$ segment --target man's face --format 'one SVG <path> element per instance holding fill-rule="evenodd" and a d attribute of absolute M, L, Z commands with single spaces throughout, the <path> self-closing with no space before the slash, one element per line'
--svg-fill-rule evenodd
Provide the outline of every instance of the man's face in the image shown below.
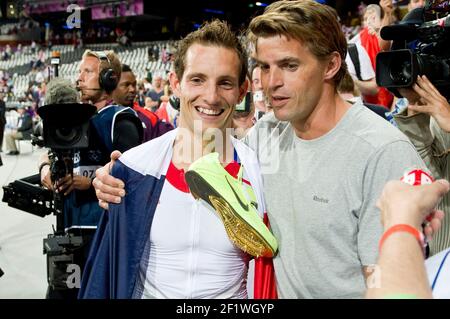
<path fill-rule="evenodd" d="M 162 78 L 160 77 L 155 77 L 153 80 L 153 84 L 151 85 L 155 86 L 153 87 L 159 89 L 161 86 L 162 82 Z"/>
<path fill-rule="evenodd" d="M 252 73 L 252 83 L 253 101 L 255 106 L 259 111 L 266 112 L 266 106 L 265 99 L 263 93 L 263 88 L 261 80 L 261 71 L 260 67 L 255 67 Z"/>
<path fill-rule="evenodd" d="M 117 87 L 112 94 L 113 99 L 117 104 L 132 107 L 136 94 L 137 90 L 137 82 L 135 77 L 132 72 L 121 72 L 121 77 Z"/>
<path fill-rule="evenodd" d="M 425 6 L 425 0 L 410 0 L 409 4 L 408 5 L 408 10 L 410 11 L 417 8 L 421 8 Z"/>
<path fill-rule="evenodd" d="M 369 33 L 373 34 L 377 32 L 380 29 L 381 25 L 381 20 L 379 16 L 375 10 L 368 10 L 364 15 L 363 21 L 364 21 L 363 25 L 369 29 Z"/>
<path fill-rule="evenodd" d="M 262 89 L 261 76 L 261 71 L 260 67 L 255 67 L 252 73 L 252 91 L 254 92 Z"/>
<path fill-rule="evenodd" d="M 79 73 L 77 81 L 78 82 L 77 86 L 81 89 L 81 101 L 87 103 L 96 103 L 100 97 L 103 91 L 100 89 L 99 82 L 99 66 L 100 62 L 98 58 L 92 56 L 88 56 L 83 58 L 79 66 Z"/>
<path fill-rule="evenodd" d="M 324 84 L 324 78 L 327 63 L 319 60 L 312 54 L 308 48 L 299 41 L 294 39 L 288 39 L 284 36 L 276 36 L 257 39 L 257 57 L 261 66 L 261 78 L 265 93 L 273 110 L 275 115 L 279 120 L 288 121 L 292 123 L 299 121 L 303 122 L 307 120 L 319 102 L 322 95 Z"/>
<path fill-rule="evenodd" d="M 238 55 L 234 50 L 216 46 L 210 46 L 198 44 L 194 44 L 186 51 L 185 67 L 181 82 L 173 72 L 170 77 L 172 89 L 179 98 L 180 96 L 181 105 L 180 122 L 182 126 L 194 131 L 194 122 L 201 123 L 202 132 L 209 128 L 218 128 L 222 130 L 231 127 L 233 113 L 235 105 L 242 99 L 247 89 L 247 81 L 239 87 L 239 77 L 240 63 Z"/>

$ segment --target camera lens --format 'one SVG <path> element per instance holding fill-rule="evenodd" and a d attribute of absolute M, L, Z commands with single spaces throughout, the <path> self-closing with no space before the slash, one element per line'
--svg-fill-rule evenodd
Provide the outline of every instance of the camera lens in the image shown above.
<path fill-rule="evenodd" d="M 81 133 L 80 129 L 72 127 L 66 127 L 62 128 L 59 128 L 55 130 L 55 135 L 54 133 L 55 141 L 56 141 L 62 145 L 70 145 L 74 144 L 80 139 Z"/>
<path fill-rule="evenodd" d="M 394 60 L 391 65 L 390 71 L 391 69 L 390 75 L 393 82 L 397 85 L 407 84 L 411 81 L 412 73 L 412 67 L 411 62 L 407 60 L 399 61 Z"/>

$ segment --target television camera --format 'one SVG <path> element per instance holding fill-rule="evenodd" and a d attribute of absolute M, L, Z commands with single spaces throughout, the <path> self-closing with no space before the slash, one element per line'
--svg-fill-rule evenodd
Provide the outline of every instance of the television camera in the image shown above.
<path fill-rule="evenodd" d="M 450 98 L 450 47 L 447 43 L 450 39 L 450 1 L 427 1 L 426 7 L 415 9 L 408 13 L 399 24 L 386 26 L 381 29 L 380 35 L 385 40 L 393 40 L 392 50 L 387 52 L 380 52 L 376 59 L 376 80 L 378 85 L 387 88 L 397 96 L 401 97 L 397 89 L 411 87 L 415 82 L 418 75 L 425 75 L 446 99 Z"/>
<path fill-rule="evenodd" d="M 67 289 L 67 265 L 74 263 L 74 251 L 83 245 L 82 237 L 69 234 L 64 231 L 64 196 L 60 193 L 54 192 L 43 187 L 40 182 L 40 175 L 36 174 L 13 182 L 3 187 L 4 191 L 3 201 L 10 206 L 37 216 L 44 217 L 51 214 L 56 215 L 56 229 L 43 240 L 43 250 L 47 257 L 47 275 L 49 286 L 56 290 L 61 289 Z M 51 180 L 53 184 L 60 179 L 73 173 L 73 158 L 75 150 L 88 147 L 89 139 L 89 120 L 95 113 L 96 107 L 89 104 L 70 103 L 66 104 L 53 104 L 42 106 L 37 111 L 43 122 L 43 132 L 42 137 L 34 137 L 32 142 L 36 145 L 49 148 L 49 155 Z"/>

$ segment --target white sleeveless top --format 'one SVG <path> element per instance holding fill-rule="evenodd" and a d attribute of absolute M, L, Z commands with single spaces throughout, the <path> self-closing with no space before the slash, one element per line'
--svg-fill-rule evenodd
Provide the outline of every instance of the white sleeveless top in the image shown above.
<path fill-rule="evenodd" d="M 249 256 L 237 247 L 229 240 L 220 217 L 216 214 L 215 210 L 202 200 L 195 200 L 190 193 L 180 172 L 171 164 L 169 168 L 152 224 L 149 240 L 146 245 L 140 265 L 136 288 L 135 297 L 148 298 L 168 298 L 172 299 L 201 298 L 247 298 L 247 291 L 246 287 Z"/>

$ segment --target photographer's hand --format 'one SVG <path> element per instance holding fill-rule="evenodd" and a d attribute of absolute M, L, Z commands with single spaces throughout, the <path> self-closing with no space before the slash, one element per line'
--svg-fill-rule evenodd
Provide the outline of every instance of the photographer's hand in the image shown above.
<path fill-rule="evenodd" d="M 75 189 L 78 190 L 88 190 L 92 184 L 92 180 L 90 178 L 78 175 L 68 175 L 58 181 L 57 182 L 57 192 L 64 193 L 64 196 L 66 196 L 72 191 Z"/>
<path fill-rule="evenodd" d="M 49 153 L 45 153 L 40 156 L 39 163 L 39 170 L 41 185 L 48 189 L 53 191 L 54 190 L 52 180 L 51 182 L 50 161 L 48 154 Z"/>
<path fill-rule="evenodd" d="M 96 191 L 97 198 L 99 199 L 99 206 L 107 210 L 108 208 L 108 203 L 121 203 L 121 197 L 125 196 L 124 183 L 119 179 L 115 178 L 110 175 L 111 170 L 114 163 L 122 154 L 118 151 L 114 151 L 111 155 L 111 161 L 104 166 L 96 171 L 96 177 L 93 181 L 93 185 Z"/>
<path fill-rule="evenodd" d="M 50 166 L 51 165 L 46 165 L 42 167 L 41 172 L 41 182 L 42 186 L 43 186 L 50 190 L 53 190 L 53 186 L 51 181 Z"/>
<path fill-rule="evenodd" d="M 434 85 L 429 81 L 425 75 L 421 76 L 418 76 L 416 83 L 413 85 L 413 89 L 417 94 L 419 98 L 419 101 L 409 101 L 408 111 L 411 110 L 414 112 L 424 113 L 429 115 L 433 117 L 443 131 L 450 132 L 450 106 L 445 97 L 441 95 Z"/>

